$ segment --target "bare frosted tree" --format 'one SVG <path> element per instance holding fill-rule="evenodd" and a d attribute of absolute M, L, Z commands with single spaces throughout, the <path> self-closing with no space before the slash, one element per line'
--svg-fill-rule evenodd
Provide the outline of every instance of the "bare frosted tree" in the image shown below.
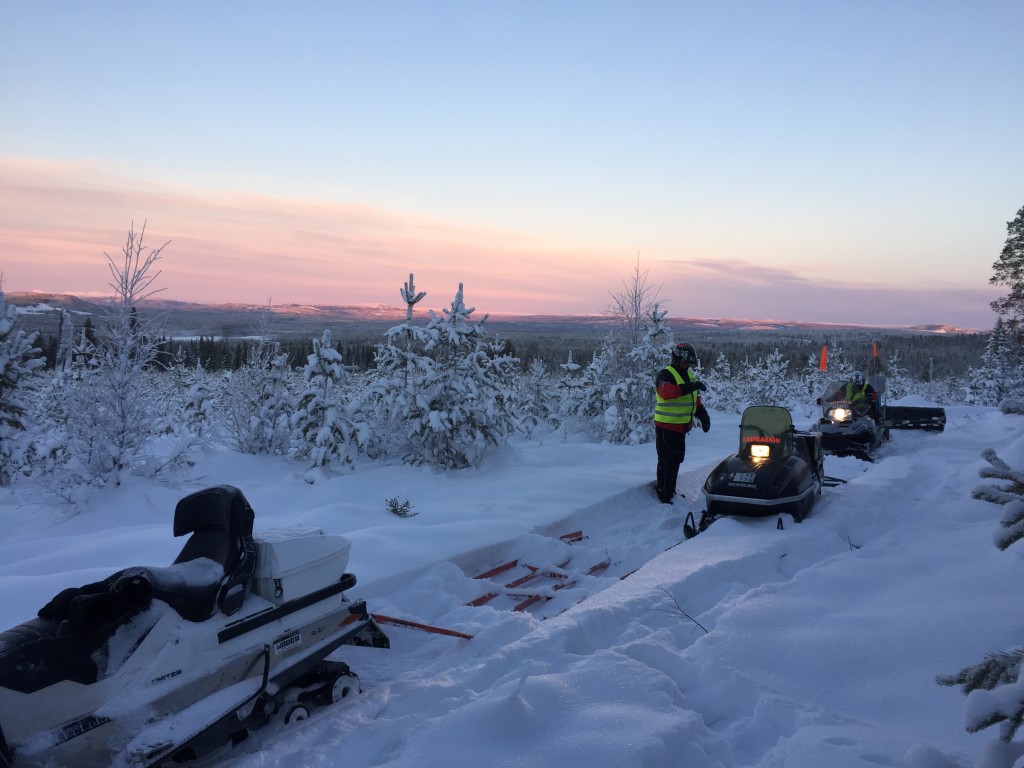
<path fill-rule="evenodd" d="M 641 344 L 645 335 L 648 321 L 659 302 L 661 287 L 649 284 L 649 270 L 640 270 L 639 254 L 631 277 L 623 282 L 622 290 L 610 293 L 611 303 L 605 314 L 617 324 L 625 337 L 623 341 L 625 347 L 630 349 Z"/>
<path fill-rule="evenodd" d="M 75 415 L 68 425 L 68 439 L 70 482 L 98 485 L 119 484 L 121 473 L 133 469 L 142 461 L 147 444 L 162 431 L 164 424 L 163 409 L 154 400 L 153 389 L 146 384 L 147 369 L 156 361 L 158 348 L 155 340 L 159 334 L 159 318 L 141 316 L 138 311 L 139 304 L 161 290 L 152 286 L 160 271 L 154 268 L 168 242 L 159 248 L 149 249 L 144 243 L 145 225 L 137 232 L 132 223 L 119 258 L 105 253 L 111 277 L 112 298 L 103 321 L 98 329 L 94 364 L 69 393 L 74 405 L 68 412 Z"/>

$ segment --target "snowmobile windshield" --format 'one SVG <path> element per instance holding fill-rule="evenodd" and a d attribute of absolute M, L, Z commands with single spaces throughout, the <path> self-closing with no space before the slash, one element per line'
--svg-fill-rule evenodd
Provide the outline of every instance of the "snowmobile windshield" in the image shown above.
<path fill-rule="evenodd" d="M 823 397 L 821 399 L 823 404 L 837 402 L 849 402 L 847 391 L 848 380 L 840 380 L 836 381 L 830 381 L 825 388 Z"/>
<path fill-rule="evenodd" d="M 764 459 L 769 458 L 780 458 L 790 455 L 793 449 L 793 425 L 790 413 L 784 408 L 776 406 L 753 406 L 746 409 L 742 416 L 740 426 L 740 455 L 744 457 Z"/>

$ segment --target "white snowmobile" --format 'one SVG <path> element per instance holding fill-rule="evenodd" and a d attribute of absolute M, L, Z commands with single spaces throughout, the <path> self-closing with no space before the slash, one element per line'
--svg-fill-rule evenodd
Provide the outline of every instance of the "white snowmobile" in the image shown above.
<path fill-rule="evenodd" d="M 128 568 L 96 583 L 62 591 L 29 622 L 0 633 L 0 767 L 44 766 L 145 768 L 188 761 L 245 738 L 249 732 L 275 719 L 287 722 L 306 717 L 313 706 L 335 702 L 359 690 L 357 678 L 344 663 L 326 658 L 343 644 L 387 648 L 390 643 L 361 600 L 350 601 L 344 594 L 357 580 L 345 570 L 351 542 L 318 529 L 284 529 L 253 536 L 253 510 L 237 487 L 217 486 L 181 498 L 175 509 L 174 536 L 191 534 L 173 565 L 163 568 Z"/>

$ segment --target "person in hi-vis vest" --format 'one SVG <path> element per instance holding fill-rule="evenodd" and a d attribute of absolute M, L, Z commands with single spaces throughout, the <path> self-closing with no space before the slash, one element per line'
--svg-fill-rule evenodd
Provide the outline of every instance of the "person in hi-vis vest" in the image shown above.
<path fill-rule="evenodd" d="M 687 343 L 680 343 L 673 346 L 671 364 L 660 371 L 655 381 L 656 399 L 654 420 L 656 449 L 658 458 L 655 488 L 658 498 L 664 503 L 671 504 L 676 492 L 678 470 L 685 457 L 685 436 L 697 420 L 705 433 L 710 430 L 710 418 L 700 399 L 699 392 L 708 390 L 706 384 L 697 380 L 690 367 L 697 365 L 697 357 L 694 347 Z"/>

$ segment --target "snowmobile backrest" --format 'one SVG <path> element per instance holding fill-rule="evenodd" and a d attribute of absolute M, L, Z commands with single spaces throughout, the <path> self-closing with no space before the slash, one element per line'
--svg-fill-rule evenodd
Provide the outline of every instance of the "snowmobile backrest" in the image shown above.
<path fill-rule="evenodd" d="M 867 382 L 875 391 L 880 399 L 886 391 L 887 382 L 886 381 L 886 377 L 882 374 L 874 374 L 866 377 Z"/>
<path fill-rule="evenodd" d="M 746 458 L 751 456 L 751 445 L 768 445 L 770 449 L 770 458 L 781 458 L 791 455 L 793 448 L 793 428 L 792 417 L 787 409 L 777 406 L 750 406 L 743 412 L 740 424 L 740 456 Z"/>
<path fill-rule="evenodd" d="M 182 563 L 202 557 L 208 558 L 222 565 L 226 575 L 230 576 L 235 570 L 246 551 L 255 551 L 252 542 L 253 510 L 239 489 L 224 485 L 201 490 L 181 499 L 176 506 L 173 532 L 175 537 L 192 534 L 173 563 Z"/>

